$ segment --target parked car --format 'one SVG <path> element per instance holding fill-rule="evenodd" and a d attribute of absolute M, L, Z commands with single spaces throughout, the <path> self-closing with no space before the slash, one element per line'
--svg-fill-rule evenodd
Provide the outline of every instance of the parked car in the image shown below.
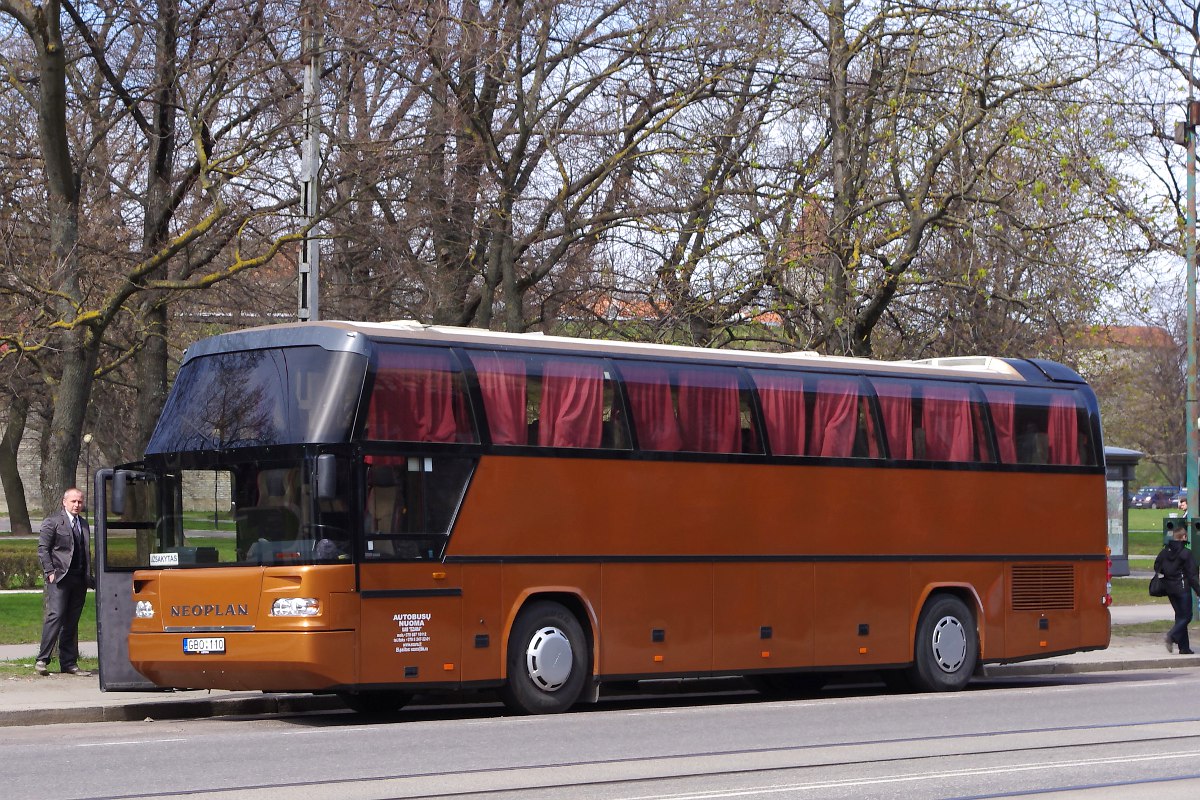
<path fill-rule="evenodd" d="M 1161 509 L 1171 507 L 1177 507 L 1178 503 L 1174 496 L 1180 491 L 1179 487 L 1171 486 L 1149 486 L 1142 488 L 1135 492 L 1130 503 L 1131 508 L 1146 508 Z"/>

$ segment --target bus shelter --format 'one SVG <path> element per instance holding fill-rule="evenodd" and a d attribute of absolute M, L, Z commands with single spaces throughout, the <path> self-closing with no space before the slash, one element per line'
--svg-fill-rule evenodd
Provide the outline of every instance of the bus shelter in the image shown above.
<path fill-rule="evenodd" d="M 1104 450 L 1107 482 L 1107 517 L 1108 523 L 1107 538 L 1112 560 L 1112 575 L 1117 576 L 1128 576 L 1130 572 L 1128 554 L 1128 515 L 1131 483 L 1134 479 L 1135 469 L 1143 453 L 1119 447 L 1106 446 Z"/>

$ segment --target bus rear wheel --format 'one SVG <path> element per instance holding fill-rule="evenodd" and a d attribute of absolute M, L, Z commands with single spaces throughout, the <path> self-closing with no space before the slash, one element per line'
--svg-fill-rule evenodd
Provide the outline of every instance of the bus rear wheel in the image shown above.
<path fill-rule="evenodd" d="M 523 714 L 546 714 L 566 711 L 578 700 L 587 679 L 589 661 L 586 638 L 579 622 L 569 610 L 556 602 L 538 601 L 519 612 L 510 634 L 507 659 L 507 680 L 500 691 L 501 699 L 510 710 Z"/>
<path fill-rule="evenodd" d="M 978 636 L 973 614 L 962 600 L 952 595 L 941 593 L 928 602 L 922 612 L 917 626 L 913 664 L 907 671 L 907 678 L 915 689 L 922 691 L 955 691 L 963 689 L 969 681 L 977 665 L 979 656 Z"/>

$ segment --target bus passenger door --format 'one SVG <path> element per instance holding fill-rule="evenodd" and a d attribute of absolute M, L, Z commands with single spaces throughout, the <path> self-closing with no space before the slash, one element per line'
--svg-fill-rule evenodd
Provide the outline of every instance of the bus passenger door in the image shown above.
<path fill-rule="evenodd" d="M 119 468 L 99 470 L 94 477 L 93 530 L 95 538 L 95 566 L 97 587 L 95 593 L 100 687 L 102 691 L 145 691 L 159 688 L 134 669 L 129 659 L 128 637 L 134 612 L 132 593 L 133 570 L 145 562 L 138 554 L 149 551 L 149 543 L 154 537 L 158 515 L 158 483 L 151 474 L 139 470 Z"/>
<path fill-rule="evenodd" d="M 398 684 L 419 685 L 460 681 L 462 591 L 461 568 L 432 562 L 419 563 L 364 563 L 361 567 L 361 600 L 359 650 L 359 683 L 366 685 L 404 688 Z"/>
<path fill-rule="evenodd" d="M 453 518 L 473 466 L 470 459 L 418 457 L 396 454 L 370 454 L 364 475 L 365 503 L 363 540 L 360 552 L 359 581 L 361 596 L 359 650 L 359 679 L 360 685 L 398 687 L 461 682 L 462 567 L 443 563 L 443 555 Z"/>

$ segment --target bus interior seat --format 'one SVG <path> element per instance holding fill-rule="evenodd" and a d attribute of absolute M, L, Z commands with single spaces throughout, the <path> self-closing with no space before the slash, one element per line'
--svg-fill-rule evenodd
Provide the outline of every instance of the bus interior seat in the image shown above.
<path fill-rule="evenodd" d="M 298 482 L 298 470 L 291 468 L 261 470 L 257 476 L 258 498 L 257 505 L 238 510 L 239 541 L 262 539 L 275 541 L 295 540 L 298 536 L 300 528 L 300 517 L 295 495 Z"/>
<path fill-rule="evenodd" d="M 375 532 L 393 532 L 396 508 L 399 497 L 399 489 L 394 466 L 372 466 L 368 475 L 368 484 L 367 509 L 371 530 Z"/>
<path fill-rule="evenodd" d="M 396 520 L 400 504 L 400 488 L 396 476 L 396 467 L 389 465 L 373 465 L 368 472 L 367 515 L 368 533 L 392 533 L 397 532 Z M 372 545 L 371 551 L 383 556 L 389 556 L 394 554 L 393 542 L 386 540 L 374 539 Z"/>
<path fill-rule="evenodd" d="M 1020 433 L 1017 438 L 1017 452 L 1018 462 L 1024 464 L 1045 464 L 1049 462 L 1049 438 L 1046 433 L 1027 428 Z"/>
<path fill-rule="evenodd" d="M 259 505 L 266 506 L 279 506 L 295 508 L 297 501 L 296 493 L 298 481 L 298 471 L 294 468 L 280 468 L 261 470 L 258 475 Z"/>

